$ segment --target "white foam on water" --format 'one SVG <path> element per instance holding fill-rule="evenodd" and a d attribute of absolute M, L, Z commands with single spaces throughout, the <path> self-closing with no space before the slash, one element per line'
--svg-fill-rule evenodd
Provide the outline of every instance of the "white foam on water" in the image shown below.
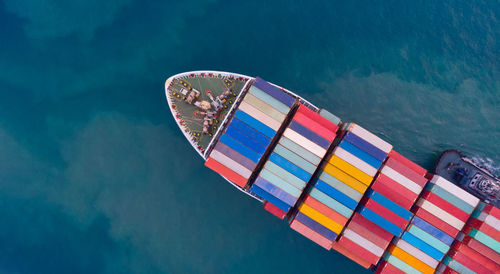
<path fill-rule="evenodd" d="M 472 161 L 479 166 L 484 167 L 495 175 L 498 176 L 500 176 L 500 164 L 497 163 L 492 159 L 488 157 L 484 157 L 474 156 L 475 157 L 471 157 Z"/>

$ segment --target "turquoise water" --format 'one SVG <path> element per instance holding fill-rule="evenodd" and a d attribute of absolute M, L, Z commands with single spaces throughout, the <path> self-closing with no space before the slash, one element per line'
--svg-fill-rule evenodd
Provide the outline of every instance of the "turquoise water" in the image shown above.
<path fill-rule="evenodd" d="M 368 1 L 283 1 L 237 4 L 233 1 L 206 0 L 174 2 L 119 0 L 99 1 L 5 0 L 0 3 L 0 273 L 304 273 L 361 272 L 362 268 L 332 251 L 328 252 L 295 232 L 263 210 L 259 204 L 243 195 L 206 167 L 179 131 L 168 109 L 163 90 L 164 79 L 175 73 L 201 69 L 223 70 L 261 77 L 299 93 L 317 105 L 328 109 L 345 120 L 357 122 L 391 142 L 400 152 L 429 169 L 441 151 L 448 148 L 458 148 L 498 171 L 500 159 L 500 6 L 493 1 L 456 2 Z"/>

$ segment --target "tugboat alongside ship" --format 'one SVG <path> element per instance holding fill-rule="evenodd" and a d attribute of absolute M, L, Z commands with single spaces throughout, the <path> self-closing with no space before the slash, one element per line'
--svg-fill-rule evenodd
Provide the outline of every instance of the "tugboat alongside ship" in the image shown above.
<path fill-rule="evenodd" d="M 167 79 L 165 86 L 167 101 L 176 122 L 187 139 L 205 161 L 205 165 L 215 171 L 239 190 L 263 203 L 265 209 L 280 219 L 285 219 L 291 228 L 328 250 L 333 249 L 366 268 L 381 273 L 500 273 L 500 179 L 490 171 L 476 164 L 457 150 L 444 151 L 435 165 L 434 175 L 394 150 L 392 145 L 355 123 L 343 123 L 338 117 L 324 109 L 320 109 L 295 93 L 261 79 L 233 73 L 212 71 L 197 71 L 178 74 Z"/>

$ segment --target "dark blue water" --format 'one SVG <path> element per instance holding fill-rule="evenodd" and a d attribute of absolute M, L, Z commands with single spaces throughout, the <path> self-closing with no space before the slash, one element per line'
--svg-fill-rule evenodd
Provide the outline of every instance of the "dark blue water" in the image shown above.
<path fill-rule="evenodd" d="M 319 106 L 325 107 L 345 120 L 357 122 L 391 142 L 400 152 L 429 169 L 441 151 L 456 147 L 495 169 L 500 162 L 500 5 L 494 1 L 429 2 L 401 1 L 267 1 L 238 4 L 234 1 L 205 0 L 173 2 L 118 0 L 101 1 L 3 0 L 0 6 L 0 273 L 306 273 L 359 272 L 363 269 L 334 251 L 328 252 L 293 231 L 263 210 L 259 204 L 243 195 L 208 169 L 180 133 L 169 112 L 164 96 L 163 83 L 168 76 L 183 71 L 206 69 L 230 71 L 263 78 L 297 92 Z"/>

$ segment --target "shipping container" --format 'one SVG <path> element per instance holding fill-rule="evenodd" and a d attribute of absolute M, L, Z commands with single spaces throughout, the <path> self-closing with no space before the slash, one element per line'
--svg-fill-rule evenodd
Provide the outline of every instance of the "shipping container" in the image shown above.
<path fill-rule="evenodd" d="M 247 181 L 248 180 L 243 177 L 215 160 L 209 157 L 205 163 L 206 164 L 204 165 L 213 170 L 225 178 L 242 188 L 246 186 Z"/>
<path fill-rule="evenodd" d="M 336 136 L 336 132 L 326 128 L 315 120 L 315 119 L 310 118 L 304 114 L 299 112 L 298 112 L 294 115 L 293 120 L 295 121 L 306 127 L 320 136 L 330 142 L 332 142 Z"/>
<path fill-rule="evenodd" d="M 313 187 L 309 193 L 310 197 L 311 196 L 322 203 L 334 210 L 343 216 L 349 219 L 353 212 L 353 211 L 339 202 Z"/>
<path fill-rule="evenodd" d="M 349 131 L 355 134 L 376 147 L 383 151 L 387 154 L 392 150 L 392 145 L 388 143 L 372 133 L 358 125 L 353 123 L 347 123 L 343 129 L 346 131 Z"/>
<path fill-rule="evenodd" d="M 293 130 L 289 128 L 287 128 L 282 135 L 294 142 L 311 152 L 320 158 L 323 158 L 326 152 L 326 149 L 325 149 L 306 138 Z"/>
<path fill-rule="evenodd" d="M 281 178 L 270 171 L 263 169 L 259 175 L 259 177 L 260 177 L 281 189 L 296 199 L 300 197 L 301 191 L 301 190 L 292 185 Z"/>
<path fill-rule="evenodd" d="M 365 162 L 374 168 L 377 169 L 382 165 L 382 161 L 379 160 L 375 158 L 366 152 L 352 144 L 347 141 L 344 140 L 339 143 L 339 147 L 340 147 L 345 150 L 352 154 L 361 160 Z"/>
<path fill-rule="evenodd" d="M 277 144 L 273 152 L 278 154 L 292 163 L 296 165 L 310 174 L 313 174 L 317 168 L 317 166 L 309 162 L 305 159 L 299 155 L 279 144 Z"/>
<path fill-rule="evenodd" d="M 290 107 L 294 105 L 295 103 L 295 98 L 290 95 L 280 88 L 277 87 L 267 82 L 259 77 L 256 77 L 254 82 L 253 85 L 263 91 L 267 93 L 273 97 L 286 105 Z"/>
<path fill-rule="evenodd" d="M 376 213 L 370 209 L 365 207 L 364 207 L 360 210 L 360 214 L 369 220 L 378 225 L 382 228 L 386 230 L 395 236 L 400 236 L 403 231 L 403 229 L 392 223 L 383 217 Z"/>
<path fill-rule="evenodd" d="M 462 221 L 466 223 L 469 218 L 470 214 L 469 214 L 450 203 L 439 196 L 431 192 L 427 191 L 425 191 L 422 196 L 421 198 L 426 200 L 437 206 Z"/>
<path fill-rule="evenodd" d="M 388 154 L 389 159 L 390 158 L 392 158 L 398 161 L 407 167 L 411 169 L 421 176 L 425 176 L 427 174 L 427 170 L 418 165 L 412 161 L 403 156 L 397 152 L 393 150 Z"/>
<path fill-rule="evenodd" d="M 397 246 L 393 246 L 389 248 L 389 252 L 394 256 L 398 258 L 406 263 L 418 271 L 425 274 L 429 273 L 430 274 L 434 273 L 434 268 L 433 268 L 419 260 L 411 254 L 403 250 Z"/>
<path fill-rule="evenodd" d="M 314 185 L 316 188 L 342 204 L 353 210 L 355 209 L 358 203 L 358 202 L 352 199 L 346 195 L 327 184 L 320 180 L 317 180 L 315 184 Z"/>
<path fill-rule="evenodd" d="M 235 172 L 241 176 L 246 179 L 248 179 L 252 173 L 252 171 L 247 169 L 247 168 L 232 159 L 221 153 L 214 149 L 210 155 L 211 158 Z"/>
<path fill-rule="evenodd" d="M 373 265 L 376 265 L 380 259 L 380 256 L 375 255 L 374 253 L 368 250 L 364 247 L 363 246 L 367 241 L 368 240 L 364 240 L 359 243 L 355 242 L 348 238 L 344 236 L 341 236 L 337 242 L 352 253 L 368 262 Z"/>
<path fill-rule="evenodd" d="M 409 210 L 416 201 L 417 195 L 407 189 L 393 180 L 382 174 L 379 174 L 374 182 L 370 188 L 375 191 L 390 199 L 396 203 L 404 208 Z"/>
<path fill-rule="evenodd" d="M 246 124 L 255 129 L 259 132 L 263 134 L 267 137 L 271 139 L 275 136 L 276 132 L 276 131 L 271 128 L 258 120 L 245 112 L 241 110 L 237 110 L 235 113 L 234 117 L 242 121 Z"/>
<path fill-rule="evenodd" d="M 331 155 L 333 156 L 329 159 L 329 163 L 330 163 L 346 173 L 347 174 L 361 182 L 367 186 L 369 186 L 373 178 L 369 175 L 363 172 L 356 167 L 352 165 L 344 160 L 334 155 Z"/>
<path fill-rule="evenodd" d="M 332 245 L 332 249 L 333 249 L 343 255 L 355 262 L 366 269 L 370 268 L 373 265 L 369 262 L 363 257 L 357 254 L 350 250 L 350 248 L 345 246 L 338 242 L 334 242 Z"/>
<path fill-rule="evenodd" d="M 280 219 L 284 219 L 287 213 L 271 203 L 270 203 L 266 201 L 264 204 L 264 209 Z"/>
<path fill-rule="evenodd" d="M 252 117 L 266 125 L 275 131 L 276 131 L 280 128 L 281 124 L 281 123 L 277 121 L 263 112 L 259 110 L 251 105 L 244 101 L 242 102 L 241 102 L 239 106 L 239 110 L 240 110 L 252 116 Z"/>
<path fill-rule="evenodd" d="M 290 108 L 290 107 L 284 104 L 267 93 L 254 86 L 253 86 L 249 88 L 249 93 L 253 95 L 259 99 L 267 103 L 272 106 L 272 107 L 285 114 L 289 112 Z"/>
<path fill-rule="evenodd" d="M 339 180 L 326 172 L 322 172 L 320 175 L 318 180 L 320 180 L 338 190 L 357 202 L 358 202 L 362 199 L 363 194 L 359 192 L 355 189 L 344 183 Z"/>
<path fill-rule="evenodd" d="M 321 158 L 316 155 L 300 145 L 289 139 L 282 135 L 279 141 L 279 144 L 305 159 L 306 160 L 315 166 L 316 166 L 320 163 L 321 159 Z"/>
<path fill-rule="evenodd" d="M 454 238 L 450 236 L 443 231 L 440 230 L 424 220 L 417 216 L 412 219 L 412 224 L 413 224 L 442 242 L 449 246 L 453 245 Z"/>
<path fill-rule="evenodd" d="M 215 151 L 219 151 L 221 153 L 237 162 L 249 170 L 253 171 L 257 165 L 258 164 L 247 158 L 238 152 L 227 146 L 221 142 L 218 142 L 214 149 Z"/>
<path fill-rule="evenodd" d="M 457 207 L 468 214 L 472 213 L 474 209 L 474 207 L 457 197 L 450 192 L 434 184 L 431 183 L 427 185 L 425 189 L 437 195 L 443 199 Z"/>
<path fill-rule="evenodd" d="M 363 139 L 357 135 L 351 132 L 346 132 L 343 136 L 343 140 L 344 140 L 352 144 L 381 162 L 382 162 L 386 159 L 387 155 L 387 153 L 381 150 L 375 146 L 368 142 Z"/>
<path fill-rule="evenodd" d="M 247 124 L 240 120 L 234 117 L 231 122 L 230 125 L 242 132 L 243 132 L 249 137 L 256 141 L 265 146 L 266 146 L 270 145 L 271 139 L 260 132 L 256 129 Z"/>
<path fill-rule="evenodd" d="M 324 215 L 330 219 L 343 226 L 347 223 L 348 219 L 349 218 L 347 218 L 336 211 L 330 208 L 324 204 L 315 199 L 311 196 L 307 195 L 304 200 L 303 203 L 314 209 L 320 213 Z"/>
<path fill-rule="evenodd" d="M 329 163 L 326 163 L 324 167 L 324 172 L 325 172 L 339 180 L 357 191 L 362 194 L 365 192 L 368 187 L 367 185 L 361 182 L 335 166 Z"/>
<path fill-rule="evenodd" d="M 336 233 L 329 228 L 328 228 L 324 225 L 301 211 L 296 214 L 295 219 L 296 220 L 307 226 L 324 237 L 330 240 L 330 241 L 334 241 L 337 237 L 337 233 Z"/>
<path fill-rule="evenodd" d="M 285 203 L 290 206 L 294 206 L 297 199 L 283 190 L 269 182 L 261 177 L 258 177 L 254 183 L 254 185 L 258 186 L 258 187 L 272 195 Z"/>
<path fill-rule="evenodd" d="M 419 249 L 433 258 L 439 261 L 441 261 L 445 254 L 414 235 L 407 231 L 406 230 L 400 238 Z"/>
<path fill-rule="evenodd" d="M 251 186 L 250 190 L 258 196 L 269 202 L 273 204 L 282 210 L 286 212 L 288 212 L 289 211 L 291 207 L 284 202 L 277 198 L 272 195 L 254 184 L 254 185 Z"/>
<path fill-rule="evenodd" d="M 370 177 L 374 177 L 378 170 L 367 163 L 363 161 L 349 152 L 345 150 L 341 147 L 336 147 L 333 153 L 333 154 L 351 165 L 364 173 Z"/>
<path fill-rule="evenodd" d="M 437 175 L 433 175 L 431 182 L 439 186 L 448 191 L 457 197 L 466 202 L 474 208 L 479 203 L 479 199 L 471 194 L 467 192 L 458 186 L 441 177 Z"/>
<path fill-rule="evenodd" d="M 339 125 L 341 123 L 341 119 L 339 118 L 333 114 L 324 109 L 321 109 L 319 113 L 319 114 L 330 122 L 336 125 Z M 336 129 L 335 130 L 336 132 Z"/>
<path fill-rule="evenodd" d="M 457 229 L 460 230 L 462 229 L 465 223 L 454 216 L 445 211 L 439 207 L 428 201 L 424 199 L 420 199 L 415 205 L 421 208 L 422 208 L 446 222 Z"/>
<path fill-rule="evenodd" d="M 439 264 L 439 261 L 433 258 L 429 255 L 412 245 L 405 241 L 401 239 L 400 239 L 398 240 L 397 240 L 395 245 L 404 251 L 413 256 L 430 267 L 434 269 L 436 269 Z"/>
<path fill-rule="evenodd" d="M 407 178 L 388 166 L 383 166 L 381 170 L 381 173 L 400 184 L 411 191 L 417 195 L 419 195 L 423 188 L 421 186 Z"/>
<path fill-rule="evenodd" d="M 313 142 L 321 147 L 325 149 L 328 149 L 331 143 L 331 142 L 324 138 L 319 135 L 305 126 L 294 120 L 292 120 L 289 125 L 288 128 L 289 128 Z"/>
<path fill-rule="evenodd" d="M 456 237 L 460 230 L 452 226 L 440 218 L 432 214 L 426 210 L 425 209 L 416 207 L 413 211 L 415 215 L 421 218 L 434 226 L 442 231 L 446 232 L 446 233 L 452 237 Z"/>
<path fill-rule="evenodd" d="M 269 116 L 279 122 L 283 122 L 285 119 L 288 112 L 288 111 L 284 113 L 281 112 L 277 109 L 273 107 L 266 102 L 249 93 L 248 92 L 244 99 L 244 101 L 256 108 L 267 114 Z"/>
<path fill-rule="evenodd" d="M 327 129 L 331 130 L 332 132 L 336 132 L 338 129 L 337 123 L 333 123 L 326 118 L 325 118 L 312 110 L 301 104 L 298 108 L 297 112 L 301 113 L 318 122 L 319 123 Z"/>
<path fill-rule="evenodd" d="M 386 162 L 385 163 L 386 166 L 388 166 L 400 174 L 417 184 L 422 188 L 426 186 L 427 180 L 426 178 L 418 174 L 411 169 L 407 167 L 393 158 L 388 158 Z"/>
<path fill-rule="evenodd" d="M 325 237 L 321 235 L 305 225 L 298 221 L 294 219 L 290 224 L 290 227 L 322 247 L 328 250 L 331 248 L 332 242 Z"/>

